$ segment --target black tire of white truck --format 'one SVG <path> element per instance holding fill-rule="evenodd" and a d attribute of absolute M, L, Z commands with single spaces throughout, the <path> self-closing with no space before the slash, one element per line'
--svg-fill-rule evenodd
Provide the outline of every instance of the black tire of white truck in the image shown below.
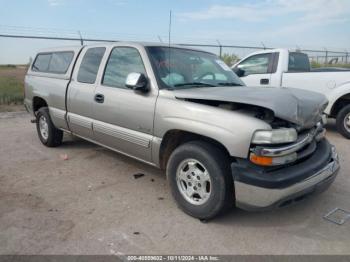
<path fill-rule="evenodd" d="M 63 131 L 56 128 L 52 122 L 51 118 L 49 114 L 49 109 L 46 107 L 42 107 L 37 111 L 36 116 L 36 122 L 37 132 L 40 140 L 45 146 L 50 147 L 56 147 L 60 145 L 61 145 L 63 138 Z"/>
<path fill-rule="evenodd" d="M 348 105 L 344 107 L 338 112 L 336 119 L 336 124 L 338 132 L 344 136 L 345 138 L 350 139 L 350 105 Z"/>

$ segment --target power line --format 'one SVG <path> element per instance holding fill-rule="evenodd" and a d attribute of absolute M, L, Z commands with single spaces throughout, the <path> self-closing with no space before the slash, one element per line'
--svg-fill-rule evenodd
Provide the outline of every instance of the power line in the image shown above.
<path fill-rule="evenodd" d="M 79 37 L 74 37 L 76 38 L 70 37 L 60 37 L 42 36 L 37 36 L 19 35 L 12 35 L 0 34 L 0 37 L 11 38 L 16 38 L 33 39 L 52 40 L 58 40 L 77 41 L 81 41 L 81 38 Z M 102 42 L 118 42 L 118 40 L 99 39 L 92 39 L 84 38 L 83 41 Z"/>

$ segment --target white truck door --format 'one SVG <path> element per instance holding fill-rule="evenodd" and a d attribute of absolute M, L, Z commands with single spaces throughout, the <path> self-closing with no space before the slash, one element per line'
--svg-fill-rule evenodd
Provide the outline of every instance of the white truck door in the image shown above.
<path fill-rule="evenodd" d="M 271 78 L 271 72 L 273 64 L 273 53 L 264 53 L 253 55 L 243 60 L 237 64 L 234 70 L 244 83 L 248 86 L 270 86 Z"/>

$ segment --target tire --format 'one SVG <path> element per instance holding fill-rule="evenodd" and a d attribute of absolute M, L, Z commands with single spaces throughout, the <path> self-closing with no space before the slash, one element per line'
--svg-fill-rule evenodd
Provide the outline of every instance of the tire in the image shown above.
<path fill-rule="evenodd" d="M 37 131 L 40 141 L 46 146 L 51 147 L 55 147 L 59 146 L 62 142 L 63 136 L 63 131 L 60 130 L 56 128 L 52 122 L 50 117 L 48 108 L 46 107 L 42 107 L 37 111 L 36 118 L 36 123 Z M 46 124 L 47 126 L 44 125 Z"/>
<path fill-rule="evenodd" d="M 172 194 L 179 207 L 186 213 L 198 219 L 208 220 L 226 211 L 233 206 L 234 200 L 234 188 L 229 158 L 221 149 L 206 142 L 200 141 L 193 141 L 182 145 L 175 149 L 171 155 L 168 162 L 166 171 Z M 188 188 L 194 191 L 192 197 L 187 196 L 193 193 L 186 194 Z M 179 179 L 180 170 L 184 171 L 182 176 Z M 197 174 L 200 174 L 201 180 L 198 180 Z M 205 176 L 205 170 L 207 170 L 208 176 Z M 210 181 L 203 182 L 209 177 Z M 188 175 L 192 175 L 191 180 Z M 186 181 L 182 178 L 186 177 Z M 199 184 L 202 184 L 200 189 Z"/>
<path fill-rule="evenodd" d="M 344 107 L 338 112 L 336 119 L 336 124 L 338 132 L 344 136 L 345 138 L 350 139 L 350 105 L 348 105 Z"/>

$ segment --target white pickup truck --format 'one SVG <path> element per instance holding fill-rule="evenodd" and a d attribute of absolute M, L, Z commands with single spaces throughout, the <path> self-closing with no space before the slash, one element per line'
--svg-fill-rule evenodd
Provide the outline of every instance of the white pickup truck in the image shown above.
<path fill-rule="evenodd" d="M 305 89 L 318 92 L 324 94 L 330 102 L 324 112 L 331 118 L 336 118 L 336 123 L 338 131 L 345 137 L 350 139 L 350 70 L 329 69 L 331 68 L 313 70 L 310 65 L 308 55 L 300 52 L 292 52 L 287 49 L 272 49 L 253 53 L 245 57 L 232 67 L 235 72 L 247 86 L 276 87 L 291 87 Z"/>

